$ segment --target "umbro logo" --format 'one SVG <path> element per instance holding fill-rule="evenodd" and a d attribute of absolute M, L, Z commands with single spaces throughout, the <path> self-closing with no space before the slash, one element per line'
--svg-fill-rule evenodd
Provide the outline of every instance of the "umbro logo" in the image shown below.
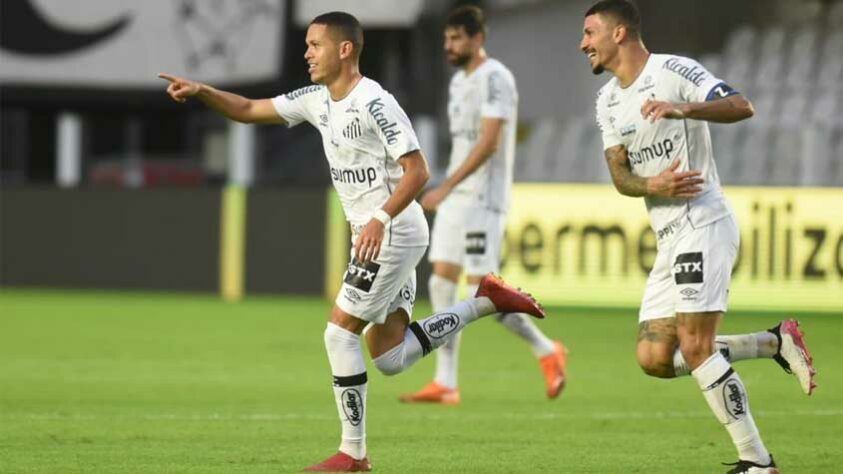
<path fill-rule="evenodd" d="M 692 288 L 686 288 L 682 290 L 681 289 L 680 294 L 687 297 L 691 297 L 698 294 L 700 292 Z"/>
<path fill-rule="evenodd" d="M 699 291 L 693 288 L 688 287 L 681 290 L 680 293 L 683 297 L 682 299 L 685 301 L 693 301 L 697 299 L 697 295 L 699 294 Z"/>
<path fill-rule="evenodd" d="M 359 303 L 362 299 L 361 295 L 356 291 L 350 288 L 346 288 L 345 291 L 345 295 L 344 295 L 346 299 L 354 303 Z"/>

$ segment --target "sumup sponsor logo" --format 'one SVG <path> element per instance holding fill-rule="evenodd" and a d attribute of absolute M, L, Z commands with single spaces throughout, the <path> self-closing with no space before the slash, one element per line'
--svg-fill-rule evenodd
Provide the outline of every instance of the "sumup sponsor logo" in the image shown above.
<path fill-rule="evenodd" d="M 459 316 L 453 313 L 442 313 L 431 318 L 424 323 L 424 330 L 430 337 L 438 339 L 447 335 L 456 330 L 460 322 Z"/>
<path fill-rule="evenodd" d="M 674 145 L 671 139 L 667 138 L 662 141 L 643 148 L 637 151 L 629 151 L 629 158 L 632 165 L 641 164 L 659 158 L 663 158 L 667 160 L 671 159 L 671 154 L 674 149 Z"/>
<path fill-rule="evenodd" d="M 382 110 L 385 106 L 380 98 L 377 98 L 365 104 L 369 112 L 375 120 L 377 125 L 390 145 L 397 143 L 397 136 L 400 135 L 401 131 L 396 129 L 398 124 L 395 122 L 390 123 Z"/>
<path fill-rule="evenodd" d="M 373 182 L 377 179 L 377 173 L 374 167 L 354 169 L 342 169 L 331 167 L 331 176 L 333 180 L 340 183 L 359 184 L 367 184 L 370 188 Z"/>

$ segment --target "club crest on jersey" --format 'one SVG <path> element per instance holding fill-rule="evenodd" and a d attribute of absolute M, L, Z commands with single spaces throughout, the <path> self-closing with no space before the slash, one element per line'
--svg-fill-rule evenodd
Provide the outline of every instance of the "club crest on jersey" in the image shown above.
<path fill-rule="evenodd" d="M 349 264 L 345 275 L 344 282 L 350 286 L 367 293 L 370 291 L 381 265 L 371 261 L 364 263 L 359 262 L 355 257 Z"/>
<path fill-rule="evenodd" d="M 646 91 L 654 88 L 655 84 L 653 83 L 653 79 L 651 75 L 647 75 L 644 79 L 644 86 L 638 90 L 639 93 L 646 92 Z"/>
<path fill-rule="evenodd" d="M 703 283 L 703 256 L 701 252 L 681 253 L 676 258 L 673 268 L 674 278 L 676 284 L 694 284 Z"/>
<path fill-rule="evenodd" d="M 430 318 L 423 323 L 424 330 L 430 337 L 438 339 L 446 336 L 454 331 L 459 327 L 460 319 L 458 315 L 453 313 L 441 313 Z"/>
<path fill-rule="evenodd" d="M 350 140 L 354 140 L 359 137 L 362 133 L 362 127 L 359 118 L 354 118 L 352 122 L 350 123 L 344 128 L 342 133 L 345 138 Z"/>
<path fill-rule="evenodd" d="M 396 130 L 397 124 L 396 122 L 390 123 L 383 111 L 385 106 L 380 98 L 377 98 L 365 104 L 369 112 L 375 120 L 378 127 L 381 131 L 387 141 L 387 144 L 392 145 L 398 142 L 397 136 L 401 134 L 401 130 Z"/>

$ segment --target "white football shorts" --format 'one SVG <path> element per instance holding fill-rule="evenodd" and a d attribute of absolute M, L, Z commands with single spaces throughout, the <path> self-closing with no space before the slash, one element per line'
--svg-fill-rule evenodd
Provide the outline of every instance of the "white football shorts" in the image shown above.
<path fill-rule="evenodd" d="M 731 214 L 708 225 L 694 229 L 686 222 L 677 231 L 677 235 L 659 248 L 653 268 L 648 278 L 639 314 L 639 322 L 647 320 L 672 317 L 677 313 L 726 312 L 732 271 L 740 244 L 740 235 L 735 217 Z"/>
<path fill-rule="evenodd" d="M 347 270 L 344 275 L 342 286 L 334 303 L 345 312 L 360 319 L 378 324 L 384 323 L 387 316 L 400 308 L 405 310 L 408 316 L 412 318 L 416 292 L 416 276 L 415 269 L 425 253 L 427 247 L 397 247 L 383 245 L 376 260 L 360 264 L 355 257 L 353 246 Z"/>
<path fill-rule="evenodd" d="M 431 244 L 428 258 L 430 262 L 447 262 L 462 266 L 467 275 L 478 276 L 499 271 L 505 226 L 505 214 L 487 209 L 476 204 L 456 199 L 446 199 L 437 210 L 431 233 Z"/>

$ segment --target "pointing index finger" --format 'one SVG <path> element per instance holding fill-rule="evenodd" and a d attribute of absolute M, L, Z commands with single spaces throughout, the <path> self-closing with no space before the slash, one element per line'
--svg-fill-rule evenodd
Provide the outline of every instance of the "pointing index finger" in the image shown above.
<path fill-rule="evenodd" d="M 178 80 L 179 79 L 174 76 L 166 73 L 159 73 L 158 76 L 159 78 L 164 79 L 170 82 L 177 82 Z"/>

